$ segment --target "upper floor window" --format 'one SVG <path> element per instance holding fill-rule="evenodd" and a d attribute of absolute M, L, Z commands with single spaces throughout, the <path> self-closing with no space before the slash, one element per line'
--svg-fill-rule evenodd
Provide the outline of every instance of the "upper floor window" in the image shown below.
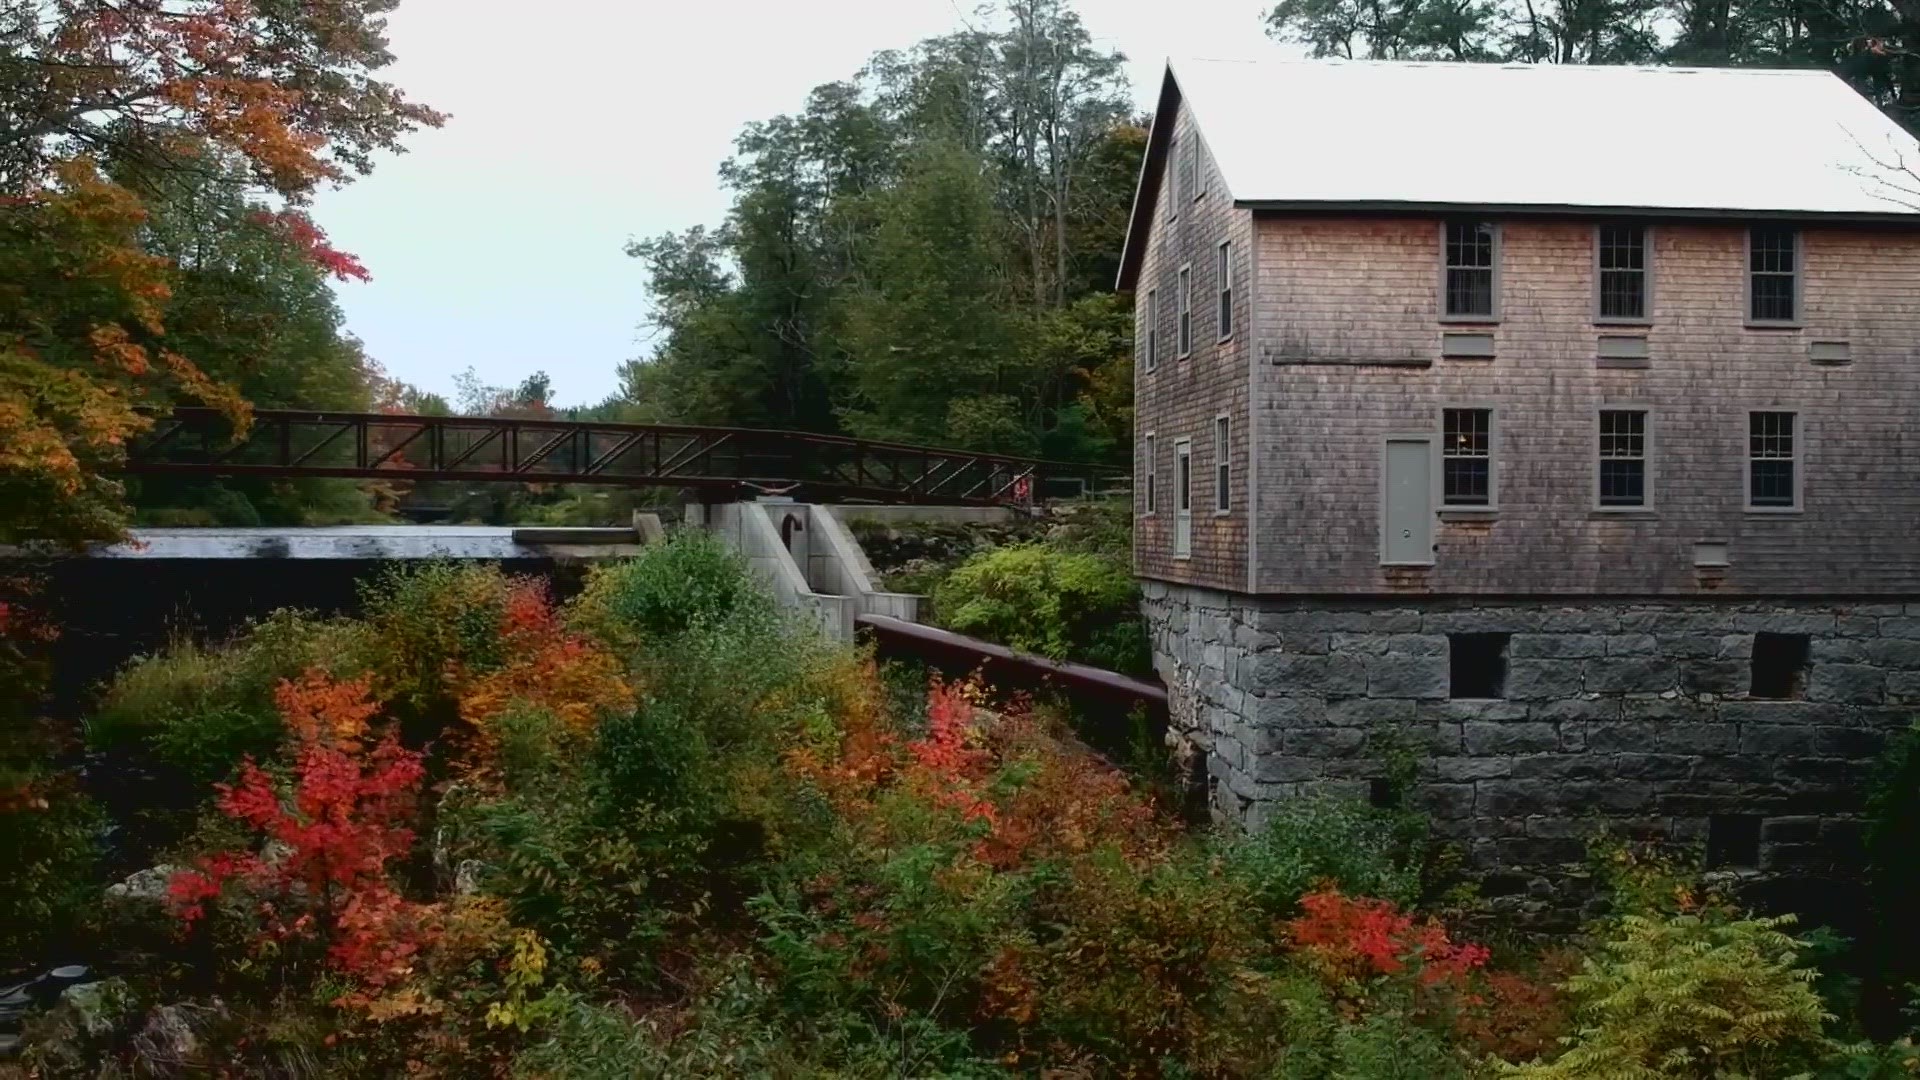
<path fill-rule="evenodd" d="M 1498 232 L 1496 224 L 1482 222 L 1448 222 L 1443 225 L 1444 246 L 1443 316 L 1457 319 L 1492 319 L 1496 317 L 1496 273 Z"/>
<path fill-rule="evenodd" d="M 1769 226 L 1755 226 L 1750 231 L 1748 246 L 1748 320 L 1761 323 L 1790 323 L 1799 319 L 1798 275 L 1799 265 L 1799 236 L 1795 229 Z"/>
<path fill-rule="evenodd" d="M 1642 410 L 1602 410 L 1599 415 L 1598 505 L 1603 508 L 1640 508 L 1647 506 L 1647 413 Z"/>
<path fill-rule="evenodd" d="M 1144 513 L 1150 515 L 1156 512 L 1156 469 L 1157 465 L 1155 449 L 1156 441 L 1154 434 L 1148 433 L 1143 436 L 1144 476 Z"/>
<path fill-rule="evenodd" d="M 1600 225 L 1597 231 L 1597 314 L 1601 320 L 1641 321 L 1648 318 L 1648 260 L 1647 229 L 1636 225 Z"/>
<path fill-rule="evenodd" d="M 1797 414 L 1786 410 L 1749 413 L 1749 467 L 1747 490 L 1747 506 L 1756 509 L 1795 509 L 1799 503 L 1797 459 Z"/>
<path fill-rule="evenodd" d="M 1199 139 L 1190 135 L 1182 147 L 1183 152 L 1180 158 L 1180 193 L 1196 200 L 1204 195 L 1204 181 L 1200 174 L 1198 159 Z"/>
<path fill-rule="evenodd" d="M 1223 340 L 1231 337 L 1233 330 L 1233 278 L 1231 240 L 1219 244 L 1217 256 L 1216 278 L 1218 285 L 1218 337 Z"/>
<path fill-rule="evenodd" d="M 1146 295 L 1145 314 L 1146 323 L 1144 359 L 1146 372 L 1151 373 L 1157 369 L 1158 357 L 1158 340 L 1159 310 L 1157 289 L 1150 289 Z"/>
<path fill-rule="evenodd" d="M 1442 411 L 1441 481 L 1443 506 L 1470 507 L 1492 507 L 1492 410 L 1476 408 L 1449 408 Z"/>
<path fill-rule="evenodd" d="M 1230 478 L 1230 419 L 1224 415 L 1215 418 L 1214 427 L 1215 498 L 1215 514 L 1228 514 L 1231 509 Z"/>
<path fill-rule="evenodd" d="M 1178 356 L 1184 358 L 1190 354 L 1192 346 L 1192 272 L 1190 265 L 1181 267 L 1178 273 Z"/>

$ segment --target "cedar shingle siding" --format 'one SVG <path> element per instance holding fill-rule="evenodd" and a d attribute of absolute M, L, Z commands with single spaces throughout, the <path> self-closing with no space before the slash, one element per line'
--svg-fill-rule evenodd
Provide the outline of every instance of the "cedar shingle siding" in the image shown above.
<path fill-rule="evenodd" d="M 1205 179 L 1200 200 L 1171 182 L 1160 184 L 1154 221 L 1135 294 L 1136 336 L 1136 469 L 1145 469 L 1143 435 L 1155 435 L 1158 513 L 1136 519 L 1135 563 L 1137 572 L 1147 577 L 1245 592 L 1249 572 L 1246 542 L 1248 374 L 1247 332 L 1252 281 L 1250 212 L 1231 208 L 1231 197 L 1202 139 L 1198 167 Z M 1177 503 L 1174 447 L 1178 439 L 1192 440 L 1192 557 L 1184 561 L 1173 558 L 1174 513 Z M 1214 514 L 1214 419 L 1223 414 L 1230 418 L 1233 507 L 1224 515 Z M 1219 243 L 1232 240 L 1235 333 L 1226 341 L 1219 340 L 1217 260 Z M 1192 267 L 1193 348 L 1185 359 L 1178 359 L 1179 268 Z M 1149 375 L 1145 366 L 1147 290 L 1159 289 L 1160 347 L 1157 370 Z M 1197 131 L 1181 109 L 1176 128 L 1180 157 Z M 1135 484 L 1136 514 L 1144 511 L 1144 482 Z"/>
<path fill-rule="evenodd" d="M 1142 577 L 1244 593 L 1309 594 L 1870 595 L 1920 592 L 1920 231 L 1808 224 L 1801 230 L 1803 311 L 1798 329 L 1747 326 L 1747 224 L 1650 223 L 1650 326 L 1597 324 L 1593 218 L 1502 217 L 1496 325 L 1461 325 L 1440 319 L 1441 225 L 1439 217 L 1318 217 L 1239 210 L 1184 107 L 1174 119 L 1180 147 L 1199 137 L 1206 194 L 1198 203 L 1162 182 L 1135 289 L 1137 318 L 1145 320 L 1147 289 L 1160 289 L 1160 358 L 1157 372 L 1146 374 L 1144 324 L 1137 335 L 1136 435 L 1156 435 L 1159 511 L 1137 522 L 1135 564 Z M 1497 434 L 1494 513 L 1440 517 L 1432 569 L 1380 566 L 1381 456 L 1386 435 L 1437 430 L 1443 406 L 1493 407 Z M 1606 513 L 1595 510 L 1597 411 L 1615 404 L 1649 411 L 1648 512 Z M 1749 514 L 1744 495 L 1749 410 L 1798 411 L 1802 512 Z M 1192 559 L 1173 559 L 1174 444 L 1193 440 Z M 1233 511 L 1213 516 L 1213 419 L 1232 417 Z M 1216 248 L 1233 240 L 1236 335 L 1217 342 Z M 1178 269 L 1193 267 L 1193 352 L 1177 360 Z M 1491 334 L 1491 359 L 1442 358 L 1442 334 Z M 1732 565 L 1704 576 L 1694 565 L 1696 543 L 1725 541 Z M 1485 351 L 1484 338 L 1453 338 L 1448 353 Z M 1246 526 L 1249 509 L 1259 524 L 1250 567 Z M 1844 341 L 1846 364 L 1814 363 Z M 1248 468 L 1248 438 L 1257 439 L 1260 459 Z"/>

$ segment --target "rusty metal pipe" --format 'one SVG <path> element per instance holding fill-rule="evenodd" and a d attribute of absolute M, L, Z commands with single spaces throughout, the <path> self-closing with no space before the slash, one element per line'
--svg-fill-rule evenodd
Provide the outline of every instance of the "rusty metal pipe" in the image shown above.
<path fill-rule="evenodd" d="M 1130 709 L 1137 704 L 1145 707 L 1151 720 L 1165 722 L 1168 699 L 1165 686 L 1087 665 L 1048 659 L 930 626 L 879 615 L 857 615 L 856 628 L 872 639 L 882 658 L 914 658 L 957 673 L 980 669 L 989 682 L 1004 689 L 1057 688 L 1076 700 Z"/>

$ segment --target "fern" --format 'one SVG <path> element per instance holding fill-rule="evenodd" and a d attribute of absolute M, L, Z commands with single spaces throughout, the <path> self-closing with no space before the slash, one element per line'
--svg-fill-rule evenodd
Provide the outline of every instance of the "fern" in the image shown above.
<path fill-rule="evenodd" d="M 1817 972 L 1799 964 L 1802 943 L 1783 930 L 1792 918 L 1736 918 L 1714 909 L 1661 916 L 1628 915 L 1567 987 L 1576 999 L 1578 1029 L 1557 1060 L 1505 1068 L 1505 1075 L 1543 1080 L 1592 1077 L 1619 1080 L 1706 1078 L 1769 1080 L 1806 1073 L 1833 1050 L 1822 1028 L 1830 1019 L 1812 985 Z"/>

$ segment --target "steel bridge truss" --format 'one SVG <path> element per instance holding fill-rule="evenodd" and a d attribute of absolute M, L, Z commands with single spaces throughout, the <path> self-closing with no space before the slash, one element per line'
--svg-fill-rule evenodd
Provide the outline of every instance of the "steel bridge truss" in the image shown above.
<path fill-rule="evenodd" d="M 970 505 L 1015 503 L 1098 486 L 1114 469 L 785 431 L 510 418 L 483 418 L 272 410 L 255 411 L 251 427 L 236 437 L 233 423 L 216 409 L 179 408 L 157 420 L 153 429 L 129 447 L 125 471 L 137 474 L 279 477 L 331 477 L 417 481 L 502 481 L 690 488 L 720 499 L 777 493 L 809 498 Z"/>

